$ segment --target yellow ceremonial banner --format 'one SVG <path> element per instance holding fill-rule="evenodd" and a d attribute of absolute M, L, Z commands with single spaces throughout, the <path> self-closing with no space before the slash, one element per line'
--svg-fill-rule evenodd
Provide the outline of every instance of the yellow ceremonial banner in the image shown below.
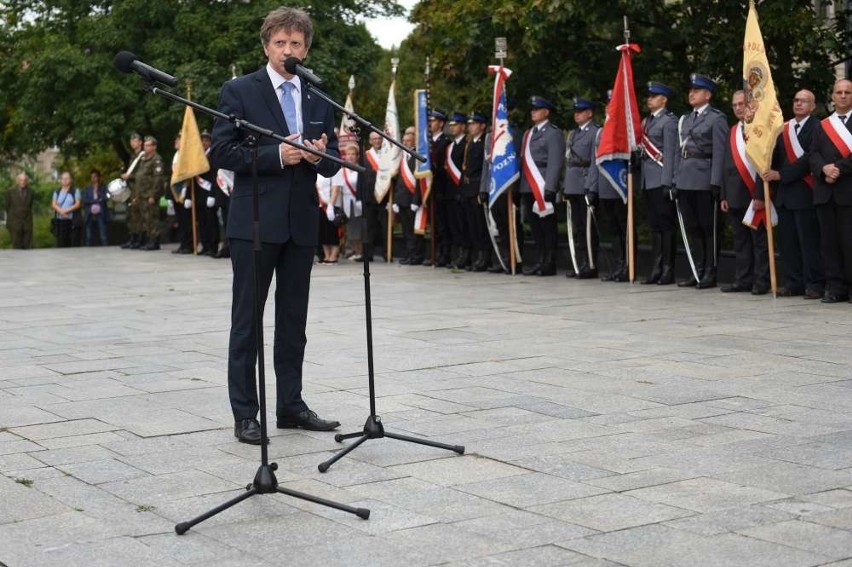
<path fill-rule="evenodd" d="M 770 169 L 772 154 L 777 137 L 783 126 L 783 117 L 777 98 L 753 0 L 751 0 L 745 31 L 743 70 L 747 104 L 745 133 L 746 141 L 746 154 L 759 174 Z"/>
<path fill-rule="evenodd" d="M 186 106 L 181 131 L 180 149 L 177 160 L 173 165 L 171 184 L 175 184 L 181 181 L 195 177 L 210 170 L 210 166 L 202 144 L 200 134 L 192 107 Z"/>

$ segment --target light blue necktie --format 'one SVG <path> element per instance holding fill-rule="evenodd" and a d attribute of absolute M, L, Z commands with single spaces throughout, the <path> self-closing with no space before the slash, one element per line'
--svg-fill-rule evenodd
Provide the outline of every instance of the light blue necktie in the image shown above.
<path fill-rule="evenodd" d="M 283 94 L 282 95 L 281 104 L 287 126 L 290 134 L 299 133 L 295 101 L 292 95 L 294 84 L 290 82 L 284 82 L 282 85 Z"/>

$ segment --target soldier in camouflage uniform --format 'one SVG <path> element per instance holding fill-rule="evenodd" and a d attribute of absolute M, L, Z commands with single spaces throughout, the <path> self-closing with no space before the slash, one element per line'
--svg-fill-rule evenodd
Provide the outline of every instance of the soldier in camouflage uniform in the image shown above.
<path fill-rule="evenodd" d="M 159 199 L 163 196 L 166 185 L 165 170 L 162 158 L 157 152 L 157 140 L 152 136 L 146 136 L 144 142 L 144 155 L 137 169 L 136 178 L 136 189 L 138 193 L 143 230 L 147 237 L 147 241 L 142 249 L 150 251 L 160 249 L 159 237 L 160 233 L 160 218 Z"/>
<path fill-rule="evenodd" d="M 129 235 L 128 241 L 121 245 L 121 249 L 137 249 L 145 243 L 142 234 L 139 199 L 135 187 L 135 175 L 138 170 L 138 166 L 141 161 L 140 157 L 142 153 L 143 143 L 143 138 L 139 133 L 133 132 L 130 137 L 130 143 L 132 154 L 130 160 L 130 165 L 127 172 L 121 175 L 121 179 L 125 180 L 130 191 L 130 197 L 127 202 L 127 212 L 126 223 Z"/>

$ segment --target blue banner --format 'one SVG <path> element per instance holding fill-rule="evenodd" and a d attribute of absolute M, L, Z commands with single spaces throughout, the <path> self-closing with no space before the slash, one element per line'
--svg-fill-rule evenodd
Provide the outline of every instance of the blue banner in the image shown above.
<path fill-rule="evenodd" d="M 421 155 L 427 158 L 425 164 L 415 160 L 416 168 L 414 173 L 415 177 L 420 178 L 431 175 L 430 136 L 428 117 L 428 111 L 426 101 L 426 91 L 422 89 L 417 89 L 415 93 L 416 139 L 416 152 Z"/>
<path fill-rule="evenodd" d="M 504 87 L 504 83 L 511 73 L 507 68 L 493 66 L 488 70 L 495 73 L 494 104 L 492 118 L 493 125 L 489 155 L 490 167 L 490 179 L 488 203 L 489 208 L 493 205 L 497 198 L 513 183 L 519 179 L 519 163 L 508 119 L 508 111 Z"/>

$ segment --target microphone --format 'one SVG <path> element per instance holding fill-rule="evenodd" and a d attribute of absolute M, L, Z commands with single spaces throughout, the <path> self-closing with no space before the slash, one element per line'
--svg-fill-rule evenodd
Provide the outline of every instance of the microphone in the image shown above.
<path fill-rule="evenodd" d="M 297 75 L 305 81 L 318 85 L 322 84 L 322 80 L 302 65 L 302 61 L 296 57 L 288 57 L 284 63 L 284 67 L 287 72 L 293 75 Z"/>
<path fill-rule="evenodd" d="M 129 73 L 134 72 L 138 74 L 149 81 L 156 81 L 171 87 L 177 87 L 177 80 L 172 76 L 148 65 L 140 61 L 133 53 L 126 51 L 121 51 L 116 54 L 113 62 L 115 67 L 120 71 L 124 73 Z"/>

